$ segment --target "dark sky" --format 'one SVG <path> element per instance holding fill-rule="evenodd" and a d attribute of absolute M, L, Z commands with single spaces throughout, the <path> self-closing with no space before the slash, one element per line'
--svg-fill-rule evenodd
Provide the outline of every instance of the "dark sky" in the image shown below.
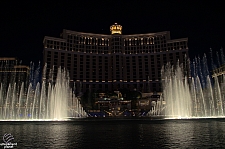
<path fill-rule="evenodd" d="M 198 2 L 194 1 L 185 1 L 181 0 L 171 1 L 166 0 L 162 1 L 158 0 L 154 1 L 106 1 L 81 1 L 73 0 L 77 2 L 62 2 L 46 1 L 35 3 L 34 1 L 14 2 L 0 2 L 1 7 L 0 12 L 1 21 L 0 26 L 1 31 L 0 38 L 0 57 L 17 57 L 23 61 L 23 64 L 27 64 L 31 61 L 37 62 L 42 60 L 43 45 L 42 43 L 44 36 L 48 36 L 59 37 L 59 36 L 63 29 L 74 30 L 74 31 L 110 34 L 109 27 L 112 24 L 116 22 L 123 26 L 123 34 L 151 33 L 152 32 L 170 31 L 172 39 L 189 37 L 189 51 L 191 58 L 205 53 L 209 54 L 209 49 L 218 50 L 222 47 L 225 48 L 225 7 L 222 2 L 218 1 L 207 2 L 199 0 Z"/>

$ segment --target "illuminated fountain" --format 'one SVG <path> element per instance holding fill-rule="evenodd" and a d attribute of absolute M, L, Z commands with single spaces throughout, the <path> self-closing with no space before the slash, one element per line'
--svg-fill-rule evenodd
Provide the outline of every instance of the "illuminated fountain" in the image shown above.
<path fill-rule="evenodd" d="M 192 64 L 192 77 L 188 77 L 187 73 L 185 73 L 185 69 L 183 69 L 183 65 L 178 62 L 176 68 L 172 65 L 168 64 L 162 68 L 162 72 L 163 94 L 161 99 L 156 104 L 151 111 L 150 109 L 149 115 L 153 115 L 155 116 L 164 114 L 163 115 L 168 118 L 212 118 L 225 117 L 225 75 L 221 74 L 220 79 L 215 75 L 213 79 L 209 73 L 207 63 L 206 56 L 204 56 L 202 60 L 196 58 Z M 162 106 L 162 102 L 166 103 Z"/>
<path fill-rule="evenodd" d="M 150 116 L 161 116 L 163 113 L 163 111 L 165 107 L 164 104 L 166 103 L 161 99 L 156 101 L 152 101 L 151 105 L 152 103 L 152 108 L 151 109 L 148 113 L 147 115 Z"/>
<path fill-rule="evenodd" d="M 0 90 L 0 120 L 38 120 L 36 121 L 43 120 L 65 120 L 70 117 L 77 118 L 86 117 L 87 115 L 80 103 L 79 99 L 75 95 L 71 88 L 69 86 L 69 77 L 67 72 L 59 67 L 58 71 L 56 81 L 55 83 L 47 82 L 43 79 L 42 83 L 36 83 L 36 85 L 30 83 L 26 89 L 24 83 L 25 82 L 17 82 L 9 83 L 7 89 L 4 88 L 5 84 L 1 83 Z M 43 73 L 45 75 L 45 68 Z"/>

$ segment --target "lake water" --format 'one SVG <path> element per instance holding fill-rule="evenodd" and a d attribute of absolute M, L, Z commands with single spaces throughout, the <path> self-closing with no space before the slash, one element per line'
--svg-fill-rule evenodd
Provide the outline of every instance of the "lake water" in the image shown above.
<path fill-rule="evenodd" d="M 15 138 L 10 143 L 17 143 L 17 147 L 16 144 L 12 147 L 17 148 L 73 148 L 84 149 L 91 148 L 95 149 L 122 148 L 225 148 L 225 119 L 178 120 L 157 120 L 117 119 L 84 119 L 79 121 L 49 122 L 0 122 L 0 144 L 4 143 L 2 138 L 6 133 L 10 133 Z M 5 148 L 2 144 L 0 148 Z"/>

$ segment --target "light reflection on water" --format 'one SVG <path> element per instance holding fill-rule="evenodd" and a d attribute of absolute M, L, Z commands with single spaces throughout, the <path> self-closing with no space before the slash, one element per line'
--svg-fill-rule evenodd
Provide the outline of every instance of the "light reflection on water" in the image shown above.
<path fill-rule="evenodd" d="M 64 122 L 28 122 L 30 123 L 21 122 L 23 123 L 17 122 L 14 123 L 10 123 L 10 125 L 5 125 L 1 124 L 2 128 L 0 129 L 2 129 L 0 134 L 11 133 L 14 137 L 14 141 L 12 142 L 17 142 L 18 146 L 24 148 L 67 148 L 72 145 L 79 147 L 79 142 L 81 135 L 82 137 L 82 132 L 83 126 L 81 125 L 76 125 L 74 128 L 72 124 Z"/>
<path fill-rule="evenodd" d="M 0 137 L 6 133 L 10 133 L 16 138 L 12 141 L 17 143 L 19 148 L 203 148 L 213 148 L 218 147 L 220 148 L 225 147 L 225 119 L 207 119 L 205 120 L 160 120 L 156 121 L 144 120 L 104 120 L 90 121 L 68 122 L 0 122 Z M 4 143 L 3 142 L 0 138 L 0 143 Z"/>

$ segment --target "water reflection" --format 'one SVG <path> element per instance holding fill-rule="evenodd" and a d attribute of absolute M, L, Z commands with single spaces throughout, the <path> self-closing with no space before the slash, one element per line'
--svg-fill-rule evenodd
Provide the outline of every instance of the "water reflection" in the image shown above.
<path fill-rule="evenodd" d="M 185 148 L 185 147 L 189 147 L 193 143 L 194 131 L 195 123 L 191 121 L 192 122 L 171 122 L 165 123 L 164 128 L 163 126 L 164 132 L 166 134 L 164 134 L 167 138 L 167 145 L 168 145 L 173 148 L 174 147 L 176 147 L 181 146 Z"/>
<path fill-rule="evenodd" d="M 2 136 L 6 133 L 11 133 L 15 138 L 13 142 L 17 142 L 19 148 L 91 148 L 142 148 L 205 148 L 225 148 L 225 120 L 221 119 L 210 119 L 208 120 L 170 120 L 150 121 L 128 120 L 120 121 L 116 120 L 110 121 L 98 121 L 64 122 L 4 122 L 0 123 L 0 136 Z"/>
<path fill-rule="evenodd" d="M 168 145 L 173 148 L 174 147 L 179 147 L 181 146 L 185 148 L 189 147 L 202 148 L 202 146 L 209 147 L 209 148 L 220 147 L 225 147 L 225 143 L 224 140 L 225 132 L 224 134 L 225 127 L 224 122 L 213 121 L 209 120 L 186 120 L 182 121 L 177 121 L 176 122 L 172 121 L 165 124 L 163 127 L 166 131 L 165 130 L 165 134 L 167 137 L 168 141 Z"/>
<path fill-rule="evenodd" d="M 7 125 L 2 125 L 2 129 L 0 134 L 9 133 L 11 133 L 14 137 L 14 142 L 18 142 L 18 147 L 23 148 L 67 148 L 68 146 L 72 146 L 78 148 L 79 148 L 79 142 L 82 137 L 83 126 L 81 125 L 73 125 L 72 123 L 56 122 L 50 122 L 38 123 L 40 122 L 35 123 L 31 122 L 33 123 L 14 123 Z"/>

